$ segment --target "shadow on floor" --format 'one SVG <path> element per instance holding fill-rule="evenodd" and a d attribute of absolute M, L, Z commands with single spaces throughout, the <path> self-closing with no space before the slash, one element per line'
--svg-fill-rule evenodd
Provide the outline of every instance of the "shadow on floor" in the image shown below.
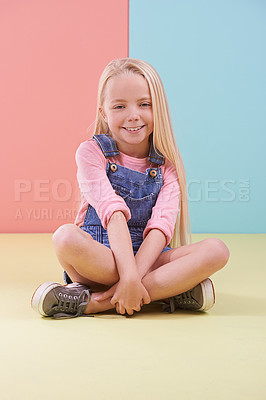
<path fill-rule="evenodd" d="M 173 313 L 163 312 L 162 309 L 162 304 L 154 302 L 148 305 L 143 305 L 141 312 L 136 313 L 132 316 L 124 316 L 116 314 L 116 310 L 110 310 L 106 312 L 93 315 L 97 318 L 109 319 L 110 318 L 129 318 L 150 320 L 154 319 L 155 320 L 170 320 L 174 318 L 182 319 L 186 319 L 191 318 L 196 316 L 201 317 L 206 317 L 210 316 L 206 313 L 193 312 L 182 310 L 177 310 Z"/>
<path fill-rule="evenodd" d="M 266 316 L 266 298 L 260 298 L 237 295 L 234 295 L 226 293 L 218 293 L 215 306 L 208 312 L 204 313 L 194 312 L 182 310 L 177 310 L 172 314 L 162 312 L 162 305 L 154 302 L 153 304 L 143 306 L 141 312 L 134 314 L 133 318 L 156 319 L 183 318 L 199 317 L 220 316 L 236 316 L 240 317 L 255 316 Z M 125 316 L 117 315 L 115 311 L 110 311 L 96 315 L 94 317 L 103 318 L 125 318 Z M 127 316 L 126 318 L 131 318 L 133 317 Z"/>

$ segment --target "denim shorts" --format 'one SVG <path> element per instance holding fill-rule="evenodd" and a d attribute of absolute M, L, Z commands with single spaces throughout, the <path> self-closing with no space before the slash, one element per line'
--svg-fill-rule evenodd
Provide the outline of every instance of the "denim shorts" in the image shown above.
<path fill-rule="evenodd" d="M 107 231 L 101 226 L 88 226 L 85 224 L 80 228 L 84 231 L 90 234 L 94 240 L 95 240 L 109 248 L 110 248 L 110 246 Z M 131 238 L 134 255 L 136 255 L 137 252 L 143 241 L 143 228 L 141 227 L 130 227 L 129 230 Z M 171 250 L 171 248 L 170 243 L 168 246 L 164 247 L 161 253 L 163 253 L 169 250 Z"/>

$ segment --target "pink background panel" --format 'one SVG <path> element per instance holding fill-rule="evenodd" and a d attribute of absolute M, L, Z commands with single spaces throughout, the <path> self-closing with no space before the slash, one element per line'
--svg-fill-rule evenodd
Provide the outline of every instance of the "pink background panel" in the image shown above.
<path fill-rule="evenodd" d="M 1 232 L 51 232 L 64 223 L 73 222 L 79 205 L 79 193 L 76 180 L 75 152 L 79 144 L 91 135 L 95 118 L 98 79 L 104 67 L 112 58 L 128 57 L 128 0 L 100 0 L 96 1 L 82 0 L 22 0 L 0 1 L 0 101 L 1 117 L 0 121 L 1 141 Z M 92 124 L 91 130 L 86 129 Z"/>

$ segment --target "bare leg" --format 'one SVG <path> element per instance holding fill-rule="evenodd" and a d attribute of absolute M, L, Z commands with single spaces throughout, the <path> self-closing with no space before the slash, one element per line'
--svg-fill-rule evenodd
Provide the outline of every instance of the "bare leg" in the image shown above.
<path fill-rule="evenodd" d="M 111 250 L 93 239 L 90 234 L 86 233 L 74 224 L 67 224 L 60 227 L 53 235 L 53 242 L 55 247 L 55 251 L 58 259 L 63 268 L 68 274 L 73 281 L 77 281 L 84 284 L 90 284 L 93 290 L 100 286 L 104 288 L 109 287 L 119 280 L 119 276 L 116 267 L 114 258 Z"/>
<path fill-rule="evenodd" d="M 142 281 L 148 291 L 152 301 L 162 299 L 185 292 L 220 269 L 227 263 L 229 256 L 229 251 L 223 242 L 217 239 L 206 239 L 200 242 L 170 250 L 160 255 L 156 262 L 148 272 Z M 110 249 L 93 240 L 91 236 L 76 226 L 71 224 L 67 224 L 59 228 L 55 233 L 53 239 L 57 256 L 61 264 L 73 281 L 77 281 L 86 284 L 95 290 L 100 291 L 106 290 L 118 281 L 119 277 L 116 267 L 113 255 Z M 94 298 L 98 293 L 94 293 L 86 311 L 88 313 L 94 313 L 104 311 L 115 307 L 107 300 L 98 303 Z"/>
<path fill-rule="evenodd" d="M 166 298 L 177 295 L 191 289 L 204 280 L 225 266 L 229 257 L 229 251 L 224 243 L 218 239 L 206 239 L 200 242 L 173 249 L 160 255 L 157 261 L 143 279 L 143 283 L 149 293 L 152 300 L 157 300 Z"/>
<path fill-rule="evenodd" d="M 164 299 L 177 295 L 191 289 L 204 280 L 225 266 L 229 257 L 229 251 L 223 242 L 217 239 L 206 239 L 197 243 L 170 250 L 168 252 L 161 254 L 156 262 L 148 272 L 142 281 L 149 294 L 152 301 Z M 92 301 L 88 306 L 86 312 L 91 313 L 97 312 L 99 304 L 97 301 Z M 112 305 L 106 300 L 104 306 L 110 309 Z"/>
<path fill-rule="evenodd" d="M 86 285 L 94 291 L 99 292 L 107 290 L 118 281 L 119 277 L 112 252 L 110 249 L 94 240 L 90 235 L 82 230 L 74 224 L 67 224 L 60 227 L 53 235 L 53 241 L 57 257 L 61 265 L 73 282 L 78 282 Z M 97 293 L 92 293 L 90 304 L 90 313 L 105 311 L 114 307 L 109 300 L 99 302 L 93 301 Z"/>

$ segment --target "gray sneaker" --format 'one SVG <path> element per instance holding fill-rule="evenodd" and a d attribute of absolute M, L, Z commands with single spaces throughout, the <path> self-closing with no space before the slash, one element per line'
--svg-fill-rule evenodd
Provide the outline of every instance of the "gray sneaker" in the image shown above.
<path fill-rule="evenodd" d="M 180 294 L 176 296 L 169 298 L 169 304 L 164 301 L 163 311 L 171 313 L 178 309 L 184 309 L 194 311 L 206 311 L 210 309 L 214 305 L 215 301 L 215 294 L 214 287 L 212 281 L 208 278 L 200 283 L 195 287 L 188 291 Z"/>
<path fill-rule="evenodd" d="M 91 297 L 88 287 L 79 283 L 74 283 L 67 285 L 62 285 L 58 283 L 50 282 L 46 282 L 38 287 L 32 297 L 31 301 L 31 305 L 34 310 L 44 316 L 52 317 L 57 319 L 60 318 L 72 318 L 74 317 L 83 316 Z"/>

